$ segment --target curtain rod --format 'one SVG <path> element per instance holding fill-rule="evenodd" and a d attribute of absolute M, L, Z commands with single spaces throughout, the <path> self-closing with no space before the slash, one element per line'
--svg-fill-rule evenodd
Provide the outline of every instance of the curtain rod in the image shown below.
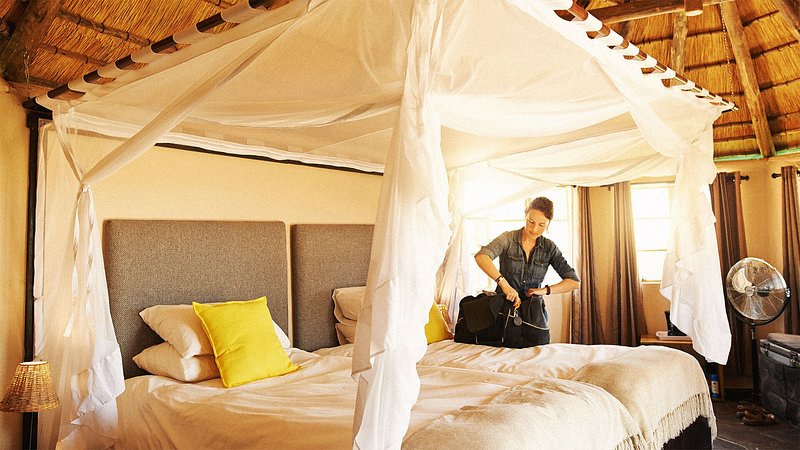
<path fill-rule="evenodd" d="M 775 179 L 776 178 L 782 177 L 782 174 L 780 173 L 772 173 L 771 176 L 771 178 Z M 800 175 L 800 170 L 797 170 L 796 173 L 798 175 Z"/>
<path fill-rule="evenodd" d="M 672 80 L 676 80 L 680 83 L 689 88 L 678 87 L 681 91 L 694 93 L 697 98 L 704 99 L 714 105 L 726 106 L 725 111 L 737 111 L 738 107 L 733 103 L 724 99 L 720 96 L 711 92 L 692 81 L 678 74 L 672 69 L 662 64 L 656 60 L 656 64 L 652 68 L 652 73 L 656 73 L 665 74 L 669 72 L 672 76 L 664 76 L 662 79 L 665 88 L 670 88 L 667 81 Z M 608 37 L 613 32 L 606 24 L 593 16 L 583 7 L 573 0 L 571 6 L 565 10 L 556 10 L 567 12 L 574 18 L 581 22 L 585 21 L 591 17 L 595 21 L 599 22 L 601 26 L 599 30 L 592 32 L 586 32 L 591 39 Z M 639 52 L 628 59 L 626 55 L 627 60 L 633 60 L 642 61 L 652 57 L 634 45 L 632 46 Z M 622 38 L 622 42 L 616 46 L 609 46 L 610 49 L 620 50 L 625 49 L 632 45 L 624 36 L 618 35 Z M 557 15 L 564 20 L 569 20 L 567 19 L 557 12 Z M 643 66 L 642 72 L 644 75 L 646 70 Z M 597 33 L 592 35 L 589 33 Z"/>
<path fill-rule="evenodd" d="M 741 175 L 740 178 L 741 181 L 747 181 L 751 178 L 747 175 Z M 726 178 L 731 179 L 735 179 L 735 175 L 732 173 L 726 173 Z"/>

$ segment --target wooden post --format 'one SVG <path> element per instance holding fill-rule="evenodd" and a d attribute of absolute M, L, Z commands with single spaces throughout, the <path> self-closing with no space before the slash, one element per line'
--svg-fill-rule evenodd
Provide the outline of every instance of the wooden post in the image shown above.
<path fill-rule="evenodd" d="M 639 0 L 634 2 L 590 10 L 590 13 L 605 23 L 609 24 L 629 21 L 636 19 L 684 11 L 684 0 Z M 706 6 L 735 1 L 733 0 L 703 0 L 703 5 Z"/>
<path fill-rule="evenodd" d="M 673 34 L 670 52 L 670 65 L 677 73 L 683 73 L 685 69 L 685 61 L 684 57 L 686 40 L 688 33 L 688 22 L 686 14 L 682 12 L 677 12 L 673 17 Z M 673 86 L 677 85 L 676 80 L 671 80 L 671 85 Z"/>
<path fill-rule="evenodd" d="M 744 31 L 738 6 L 735 2 L 721 4 L 722 17 L 727 29 L 736 63 L 738 73 L 742 84 L 746 102 L 750 112 L 752 124 L 761 155 L 765 158 L 773 157 L 775 150 L 774 143 L 768 123 L 750 51 L 750 46 Z"/>
<path fill-rule="evenodd" d="M 9 41 L 0 55 L 0 72 L 4 73 L 7 80 L 12 81 L 25 81 L 25 60 L 32 60 L 38 45 L 42 41 L 58 12 L 61 1 L 55 0 L 30 0 L 29 4 Z"/>

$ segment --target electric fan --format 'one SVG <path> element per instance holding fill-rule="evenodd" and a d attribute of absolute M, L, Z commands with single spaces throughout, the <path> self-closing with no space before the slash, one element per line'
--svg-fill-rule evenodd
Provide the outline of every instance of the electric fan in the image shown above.
<path fill-rule="evenodd" d="M 758 353 L 755 330 L 757 326 L 766 324 L 776 319 L 786 307 L 790 293 L 782 276 L 774 267 L 765 261 L 758 258 L 748 257 L 739 261 L 729 269 L 726 279 L 726 288 L 727 298 L 737 318 L 750 325 L 753 374 L 753 393 L 757 398 L 759 390 Z"/>

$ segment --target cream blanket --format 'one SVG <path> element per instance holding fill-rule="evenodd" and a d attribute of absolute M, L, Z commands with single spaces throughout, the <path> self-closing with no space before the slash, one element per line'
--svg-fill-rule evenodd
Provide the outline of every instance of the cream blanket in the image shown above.
<path fill-rule="evenodd" d="M 443 447 L 493 450 L 497 448 L 510 449 L 626 449 L 641 448 L 641 437 L 636 423 L 622 405 L 614 398 L 598 387 L 573 381 L 548 378 L 540 378 L 502 392 L 485 405 L 463 407 L 457 411 L 443 416 L 422 427 L 406 438 L 402 448 L 412 450 L 435 450 Z"/>
<path fill-rule="evenodd" d="M 571 379 L 598 386 L 611 394 L 623 404 L 638 424 L 647 445 L 641 448 L 661 449 L 666 442 L 675 437 L 699 416 L 708 418 L 713 440 L 716 436 L 716 422 L 704 374 L 701 368 L 691 355 L 681 351 L 664 347 L 643 346 L 630 349 L 624 356 L 584 365 Z"/>
<path fill-rule="evenodd" d="M 499 348 L 457 343 L 448 340 L 430 344 L 418 367 L 442 367 L 521 375 L 531 378 L 547 377 L 580 381 L 601 387 L 625 406 L 638 425 L 643 439 L 639 448 L 660 448 L 700 416 L 708 418 L 713 438 L 716 434 L 716 422 L 704 373 L 694 357 L 679 350 L 658 346 L 630 347 L 607 345 L 552 344 L 522 349 Z M 326 354 L 350 355 L 350 345 L 317 351 Z"/>

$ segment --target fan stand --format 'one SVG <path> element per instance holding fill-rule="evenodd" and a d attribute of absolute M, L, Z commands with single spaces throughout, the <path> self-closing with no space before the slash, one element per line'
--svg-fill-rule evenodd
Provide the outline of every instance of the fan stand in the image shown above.
<path fill-rule="evenodd" d="M 758 360 L 758 346 L 756 336 L 756 324 L 752 322 L 750 323 L 751 341 L 752 378 L 753 382 L 752 397 L 752 402 L 760 406 L 761 405 L 760 398 L 760 378 Z"/>

